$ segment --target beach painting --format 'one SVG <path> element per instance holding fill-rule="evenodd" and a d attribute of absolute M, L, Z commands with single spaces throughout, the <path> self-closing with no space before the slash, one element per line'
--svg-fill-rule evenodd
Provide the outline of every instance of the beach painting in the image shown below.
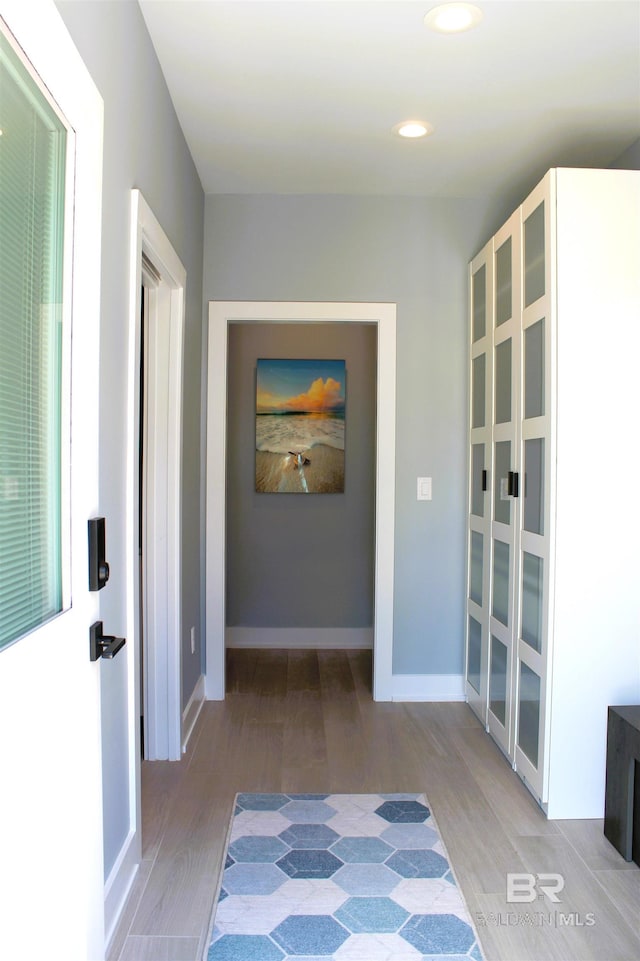
<path fill-rule="evenodd" d="M 262 493 L 344 493 L 346 372 L 344 360 L 279 359 L 258 359 L 256 385 L 256 491 Z"/>

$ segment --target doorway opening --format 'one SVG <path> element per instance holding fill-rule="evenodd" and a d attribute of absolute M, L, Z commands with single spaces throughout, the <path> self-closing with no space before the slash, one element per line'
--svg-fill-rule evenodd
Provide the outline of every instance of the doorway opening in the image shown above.
<path fill-rule="evenodd" d="M 207 379 L 206 592 L 207 649 L 206 695 L 208 699 L 223 699 L 225 693 L 226 608 L 226 515 L 228 334 L 231 323 L 354 323 L 375 325 L 377 334 L 376 468 L 374 579 L 373 694 L 375 700 L 391 700 L 392 694 L 393 599 L 395 487 L 395 405 L 396 304 L 367 303 L 211 302 L 209 308 L 208 365 Z"/>

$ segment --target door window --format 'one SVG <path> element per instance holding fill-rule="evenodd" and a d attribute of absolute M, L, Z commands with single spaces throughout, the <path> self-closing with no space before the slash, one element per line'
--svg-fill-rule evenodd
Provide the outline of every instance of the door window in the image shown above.
<path fill-rule="evenodd" d="M 65 189 L 68 137 L 67 129 L 48 98 L 6 37 L 0 34 L 0 649 L 58 614 L 65 606 L 63 474 L 62 452 L 63 410 L 69 402 L 63 398 L 63 310 L 65 223 Z"/>

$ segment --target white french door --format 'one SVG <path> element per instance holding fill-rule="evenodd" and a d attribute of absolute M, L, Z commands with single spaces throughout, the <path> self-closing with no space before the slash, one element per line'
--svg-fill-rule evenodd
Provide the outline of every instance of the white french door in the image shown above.
<path fill-rule="evenodd" d="M 544 181 L 528 198 L 522 208 L 523 236 L 522 380 L 521 453 L 523 492 L 520 529 L 520 559 L 519 570 L 521 605 L 517 636 L 516 669 L 518 713 L 514 751 L 517 770 L 541 801 L 545 803 L 545 775 L 546 753 L 543 732 L 549 730 L 546 690 L 546 666 L 549 661 L 549 619 L 552 608 L 551 587 L 554 581 L 552 574 L 551 526 L 555 511 L 551 502 L 555 486 L 551 482 L 554 463 L 555 425 L 551 413 L 555 368 L 554 339 L 552 326 L 555 310 L 552 265 L 544 251 L 551 248 L 553 190 Z"/>

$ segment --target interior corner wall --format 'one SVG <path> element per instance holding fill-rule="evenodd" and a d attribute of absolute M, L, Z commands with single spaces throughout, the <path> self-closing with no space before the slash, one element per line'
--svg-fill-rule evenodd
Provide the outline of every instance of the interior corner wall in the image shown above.
<path fill-rule="evenodd" d="M 205 215 L 204 300 L 386 302 L 397 303 L 397 355 L 395 565 L 393 668 L 395 674 L 461 674 L 463 669 L 464 617 L 467 399 L 467 263 L 487 239 L 492 212 L 483 201 L 398 197 L 233 195 L 207 197 Z M 433 501 L 416 500 L 416 477 L 433 477 Z"/>
<path fill-rule="evenodd" d="M 228 628 L 371 628 L 373 623 L 377 329 L 374 324 L 239 323 L 229 325 L 227 447 L 227 579 L 226 615 Z M 315 495 L 259 493 L 255 492 L 256 366 L 257 358 L 318 359 L 344 359 L 346 364 L 345 492 Z M 246 632 L 250 638 L 261 638 L 259 629 Z"/>
<path fill-rule="evenodd" d="M 188 701 L 200 672 L 201 521 L 200 516 L 200 362 L 202 346 L 202 260 L 204 193 L 183 135 L 138 4 L 108 0 L 98 3 L 60 1 L 55 4 L 103 99 L 104 121 L 101 319 L 99 384 L 100 390 L 100 512 L 106 517 L 108 558 L 112 575 L 100 598 L 101 617 L 109 633 L 126 634 L 126 593 L 127 405 L 131 189 L 139 188 L 186 269 L 183 420 L 182 607 L 182 647 L 183 705 Z M 105 878 L 113 869 L 131 831 L 129 725 L 136 722 L 127 716 L 127 664 L 122 657 L 100 663 L 103 715 L 103 778 Z M 196 626 L 196 652 L 190 652 L 190 626 Z"/>
<path fill-rule="evenodd" d="M 616 169 L 640 169 L 640 138 L 631 144 L 615 161 L 611 166 Z"/>

